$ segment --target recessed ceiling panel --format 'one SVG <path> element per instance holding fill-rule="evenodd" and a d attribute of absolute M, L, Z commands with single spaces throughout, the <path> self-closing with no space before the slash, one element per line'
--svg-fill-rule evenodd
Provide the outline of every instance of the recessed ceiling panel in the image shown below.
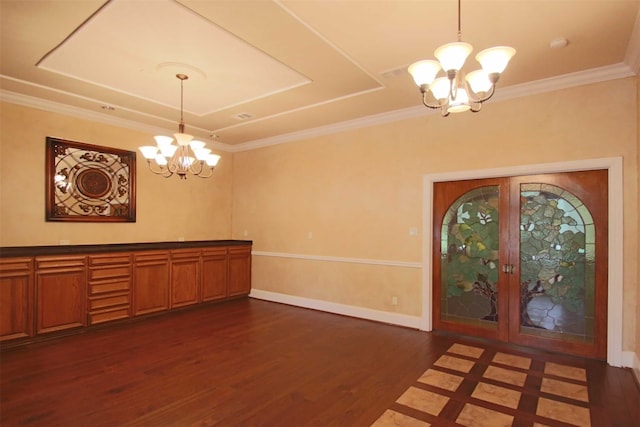
<path fill-rule="evenodd" d="M 189 78 L 184 84 L 184 110 L 200 116 L 219 110 L 240 104 L 309 83 L 309 79 L 183 6 L 171 0 L 154 0 L 151 6 L 147 1 L 114 0 L 104 7 L 56 48 L 41 60 L 38 66 L 44 69 L 165 105 L 177 107 L 180 99 L 180 81 L 174 76 L 178 73 L 188 74 Z M 189 98 L 189 92 L 199 94 Z"/>

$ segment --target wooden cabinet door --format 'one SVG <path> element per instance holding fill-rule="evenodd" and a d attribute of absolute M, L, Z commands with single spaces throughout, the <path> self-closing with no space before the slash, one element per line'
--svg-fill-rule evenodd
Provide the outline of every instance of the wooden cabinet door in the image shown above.
<path fill-rule="evenodd" d="M 168 251 L 151 251 L 149 252 L 142 252 L 135 254 L 134 271 L 133 304 L 133 315 L 139 315 L 148 313 L 161 311 L 169 309 L 169 282 L 170 278 L 169 271 L 169 255 Z"/>
<path fill-rule="evenodd" d="M 251 246 L 240 246 L 236 247 L 228 247 L 228 274 L 229 278 L 228 287 L 228 296 L 236 296 L 249 294 L 251 287 Z"/>
<path fill-rule="evenodd" d="M 227 295 L 227 270 L 228 266 L 227 259 L 227 248 L 224 247 L 220 248 L 211 248 L 203 249 L 202 256 L 202 291 L 201 298 L 203 302 L 216 300 L 225 298 Z"/>
<path fill-rule="evenodd" d="M 86 301 L 86 258 L 82 256 L 62 256 L 58 257 L 36 257 L 36 330 L 38 334 L 85 326 L 87 322 Z"/>
<path fill-rule="evenodd" d="M 0 341 L 20 338 L 33 336 L 33 258 L 28 258 L 0 259 Z"/>
<path fill-rule="evenodd" d="M 176 250 L 171 252 L 171 308 L 189 305 L 198 303 L 199 298 L 200 270 L 200 250 Z"/>

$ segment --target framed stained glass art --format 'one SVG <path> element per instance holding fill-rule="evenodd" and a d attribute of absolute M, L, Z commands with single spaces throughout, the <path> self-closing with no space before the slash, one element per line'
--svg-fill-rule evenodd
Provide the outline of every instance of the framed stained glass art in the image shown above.
<path fill-rule="evenodd" d="M 136 156 L 135 152 L 65 140 L 51 137 L 46 137 L 46 163 L 45 167 L 46 185 L 46 221 L 97 222 L 136 222 L 135 188 Z"/>

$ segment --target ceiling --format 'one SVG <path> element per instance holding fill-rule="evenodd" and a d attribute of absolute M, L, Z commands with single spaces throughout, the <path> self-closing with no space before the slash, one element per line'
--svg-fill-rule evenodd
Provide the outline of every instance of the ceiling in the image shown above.
<path fill-rule="evenodd" d="M 180 115 L 180 81 L 175 76 L 178 72 L 190 76 L 184 83 L 184 120 L 187 132 L 205 140 L 215 133 L 217 148 L 235 151 L 360 125 L 432 112 L 422 106 L 419 91 L 405 68 L 414 61 L 433 58 L 433 52 L 439 45 L 457 40 L 457 0 L 404 1 L 400 0 L 242 0 L 30 0 L 0 0 L 0 99 L 80 116 L 154 133 L 176 133 Z M 518 51 L 500 79 L 495 99 L 517 96 L 637 74 L 640 62 L 640 0 L 461 0 L 462 39 L 475 47 L 464 69 L 479 69 L 474 53 L 493 45 L 509 45 Z M 569 44 L 563 48 L 550 48 L 551 41 L 565 37 Z"/>

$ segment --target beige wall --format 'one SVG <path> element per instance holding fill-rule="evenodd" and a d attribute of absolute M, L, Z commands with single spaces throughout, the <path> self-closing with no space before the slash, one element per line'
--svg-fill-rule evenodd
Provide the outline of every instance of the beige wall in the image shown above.
<path fill-rule="evenodd" d="M 126 243 L 134 242 L 176 241 L 181 237 L 191 240 L 226 239 L 230 237 L 230 225 L 232 162 L 231 154 L 217 153 L 223 155 L 215 172 L 217 178 L 205 180 L 194 178 L 184 182 L 176 178 L 165 179 L 148 171 L 146 162 L 138 152 L 137 179 L 137 221 L 133 223 L 79 223 L 45 222 L 44 170 L 45 138 L 49 136 L 98 145 L 136 151 L 138 146 L 153 143 L 152 135 L 2 102 L 1 107 L 0 148 L 0 246 L 58 245 L 61 240 L 70 240 L 72 244 Z"/>
<path fill-rule="evenodd" d="M 434 115 L 233 154 L 224 153 L 214 179 L 167 180 L 151 174 L 139 155 L 136 224 L 88 224 L 44 222 L 44 137 L 48 136 L 132 150 L 151 141 L 151 135 L 6 103 L 0 104 L 0 246 L 54 245 L 63 239 L 79 244 L 187 240 L 239 238 L 254 240 L 254 249 L 263 255 L 254 256 L 253 288 L 346 305 L 414 316 L 421 315 L 423 175 L 427 174 L 606 157 L 622 157 L 624 170 L 624 266 L 623 349 L 639 352 L 636 321 L 640 317 L 638 229 L 638 161 L 638 101 L 640 95 L 636 77 L 501 102 L 490 101 L 481 113 L 457 115 L 444 119 Z M 418 236 L 408 235 L 411 227 L 418 227 Z M 398 296 L 398 305 L 391 305 L 391 296 Z M 266 256 L 281 254 L 297 258 Z"/>
<path fill-rule="evenodd" d="M 422 261 L 423 175 L 428 174 L 607 157 L 623 157 L 625 238 L 624 243 L 624 350 L 634 350 L 636 340 L 638 257 L 638 151 L 636 78 L 618 80 L 501 102 L 489 102 L 481 113 L 456 115 L 446 118 L 433 115 L 286 144 L 237 153 L 234 157 L 234 176 L 233 237 L 254 239 L 254 249 L 263 254 L 254 257 L 253 288 L 308 298 L 416 316 L 421 314 L 421 269 L 412 266 Z M 420 228 L 419 237 L 409 236 L 410 227 Z M 333 259 L 323 260 L 318 256 L 344 258 L 351 262 Z M 398 306 L 391 306 L 392 296 L 398 296 Z M 357 260 L 380 260 L 379 265 Z M 405 262 L 412 265 L 389 265 L 394 262 Z"/>

